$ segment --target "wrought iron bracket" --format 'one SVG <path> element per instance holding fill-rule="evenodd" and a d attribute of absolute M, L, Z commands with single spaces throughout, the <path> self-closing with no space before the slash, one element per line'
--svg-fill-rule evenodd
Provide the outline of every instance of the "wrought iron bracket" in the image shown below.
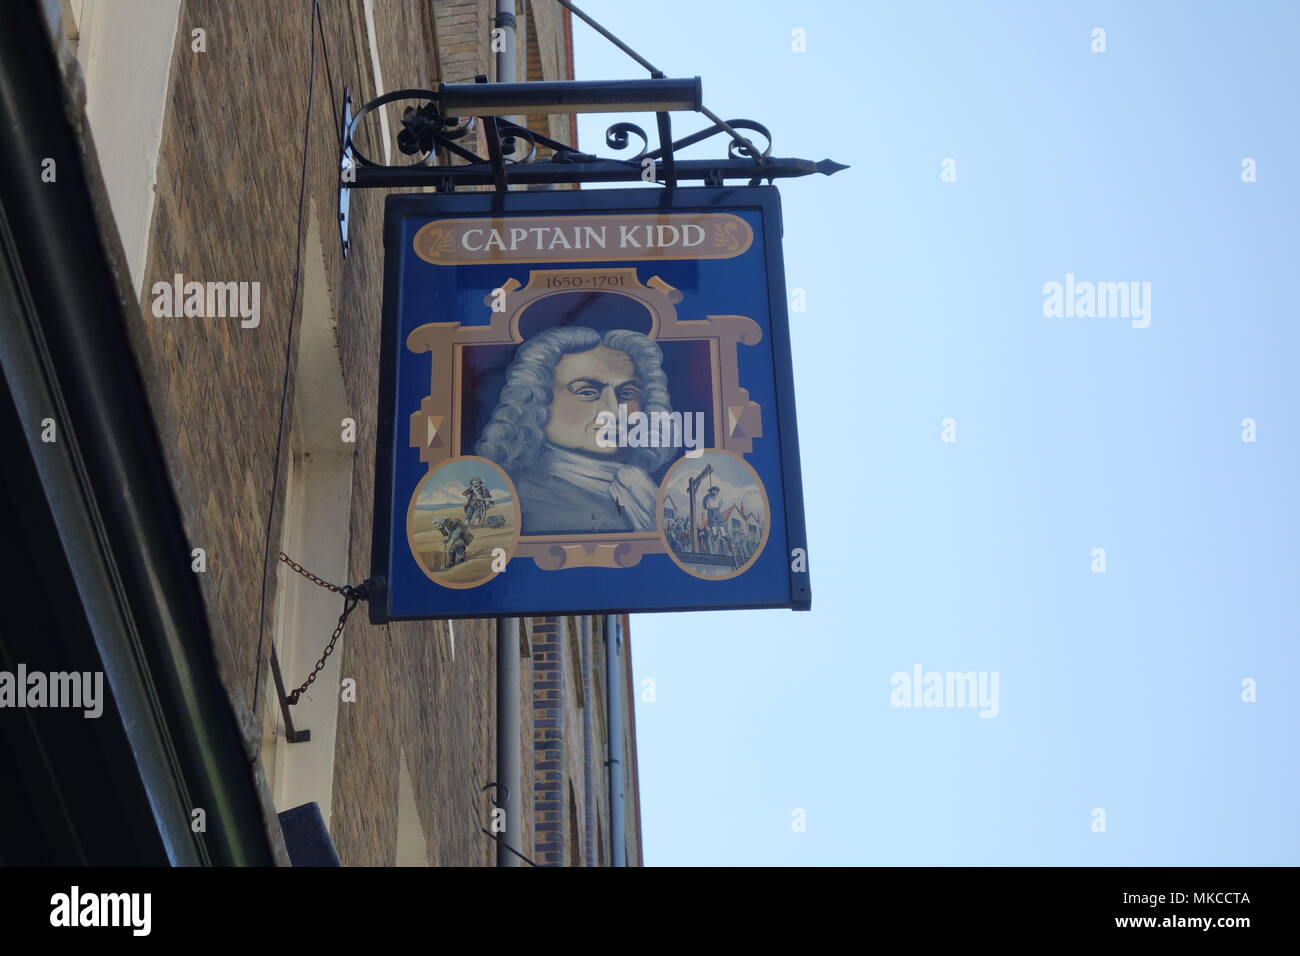
<path fill-rule="evenodd" d="M 502 112 L 521 95 L 519 90 L 544 84 L 490 84 L 493 93 L 473 91 L 473 84 L 460 84 L 439 90 L 402 89 L 377 97 L 353 114 L 350 94 L 344 90 L 340 155 L 339 214 L 344 256 L 348 249 L 349 192 L 356 188 L 432 187 L 440 192 L 452 192 L 461 187 L 490 185 L 501 193 L 514 186 L 525 186 L 642 181 L 674 189 L 685 180 L 717 186 L 729 180 L 744 180 L 750 185 L 815 174 L 831 175 L 848 167 L 835 161 L 771 157 L 771 135 L 764 125 L 745 119 L 721 120 L 684 95 L 656 112 L 658 148 L 650 150 L 647 132 L 633 123 L 617 122 L 606 129 L 605 146 L 618 152 L 627 149 L 632 135 L 640 139 L 641 149 L 629 158 L 604 158 L 589 154 L 511 121 Z M 405 107 L 396 141 L 402 154 L 417 157 L 413 163 L 391 165 L 372 161 L 358 146 L 354 137 L 366 116 L 391 102 L 423 101 L 422 105 Z M 618 84 L 606 82 L 544 83 L 545 102 L 517 104 L 518 111 L 532 115 L 567 114 L 582 103 L 588 111 L 617 109 Z M 714 121 L 711 125 L 674 141 L 669 110 L 699 109 Z M 728 136 L 726 159 L 681 160 L 679 152 L 718 135 Z M 482 114 L 473 118 L 444 114 L 442 100 L 476 104 Z M 643 100 L 646 84 L 663 83 L 676 92 L 690 87 L 682 81 L 667 80 L 658 71 L 650 81 L 629 81 Z M 481 130 L 486 158 L 466 148 L 461 141 L 476 129 Z M 762 150 L 739 131 L 755 132 L 766 141 Z M 497 89 L 504 89 L 500 104 L 489 101 Z M 552 151 L 544 160 L 538 160 L 538 148 Z"/>
<path fill-rule="evenodd" d="M 349 218 L 351 193 L 349 185 L 355 181 L 354 173 L 356 168 L 349 134 L 352 118 L 352 103 L 349 89 L 345 86 L 343 92 L 343 102 L 340 132 L 340 184 L 338 192 L 338 214 L 342 256 L 346 259 L 349 248 Z"/>
<path fill-rule="evenodd" d="M 297 730 L 294 725 L 290 709 L 291 703 L 287 696 L 277 654 L 273 642 L 271 650 L 271 667 L 285 728 L 287 743 L 309 742 L 311 738 L 311 730 Z"/>

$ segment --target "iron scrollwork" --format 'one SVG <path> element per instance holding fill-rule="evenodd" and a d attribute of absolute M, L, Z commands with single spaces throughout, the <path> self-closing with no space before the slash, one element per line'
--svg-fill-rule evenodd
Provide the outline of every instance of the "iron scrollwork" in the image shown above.
<path fill-rule="evenodd" d="M 350 149 L 356 165 L 377 168 L 401 168 L 432 165 L 438 148 L 442 148 L 470 164 L 487 165 L 491 161 L 461 146 L 459 142 L 478 127 L 474 117 L 463 118 L 443 116 L 439 110 L 436 90 L 405 89 L 390 92 L 368 102 L 353 116 L 345 131 L 344 147 Z M 554 162 L 617 162 L 639 165 L 647 158 L 658 161 L 665 157 L 665 146 L 650 150 L 650 137 L 642 127 L 630 122 L 617 122 L 607 128 L 604 139 L 608 148 L 618 151 L 627 149 L 633 135 L 640 140 L 640 148 L 634 156 L 604 158 L 586 153 L 516 123 L 499 119 L 503 151 L 511 154 L 512 140 L 520 139 L 528 144 L 527 154 L 506 162 L 527 163 L 536 161 L 538 146 L 552 149 Z M 355 139 L 356 132 L 366 117 L 387 104 L 410 99 L 424 100 L 423 105 L 406 107 L 400 122 L 402 127 L 396 135 L 398 150 L 405 155 L 421 157 L 409 164 L 387 164 L 374 161 L 359 148 Z M 726 122 L 732 129 L 756 132 L 765 140 L 764 148 L 755 155 L 750 152 L 751 146 L 732 137 L 728 141 L 727 158 L 767 160 L 771 153 L 771 133 L 765 126 L 752 120 L 734 119 Z M 722 125 L 716 123 L 672 142 L 670 149 L 675 153 L 726 131 Z"/>

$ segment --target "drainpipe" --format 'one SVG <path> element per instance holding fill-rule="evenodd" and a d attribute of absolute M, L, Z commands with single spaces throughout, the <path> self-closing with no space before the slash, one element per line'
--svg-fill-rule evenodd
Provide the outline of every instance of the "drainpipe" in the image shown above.
<path fill-rule="evenodd" d="M 583 734 L 584 814 L 582 845 L 584 849 L 584 865 L 590 867 L 597 866 L 596 847 L 595 843 L 600 837 L 595 831 L 594 820 L 595 811 L 594 752 L 594 742 L 591 693 L 592 685 L 591 661 L 593 620 L 591 614 L 580 617 L 582 690 L 584 705 L 582 710 Z"/>
<path fill-rule="evenodd" d="M 506 792 L 497 791 L 499 797 L 504 796 L 505 830 L 497 836 L 497 866 L 519 866 L 519 859 L 506 845 L 522 853 L 527 851 L 520 845 L 522 834 L 522 807 L 529 795 L 521 792 L 520 641 L 520 618 L 499 618 L 497 622 L 497 719 L 496 724 L 497 780 Z"/>
<path fill-rule="evenodd" d="M 496 0 L 496 14 L 493 20 L 494 30 L 499 29 L 502 35 L 501 49 L 496 53 L 496 81 L 503 83 L 516 83 L 516 33 L 515 0 Z M 501 117 L 509 122 L 518 122 L 517 118 L 513 116 Z M 506 151 L 507 156 L 512 155 L 512 151 Z"/>
<path fill-rule="evenodd" d="M 521 846 L 523 805 L 530 795 L 521 792 L 521 763 L 520 754 L 522 729 L 520 709 L 520 620 L 516 618 L 502 618 L 497 621 L 497 780 L 506 789 L 505 814 L 506 828 L 497 847 L 497 866 L 519 866 L 519 858 L 507 848 L 507 844 L 522 853 L 528 849 Z M 496 81 L 501 82 L 515 82 L 515 33 L 514 0 L 497 0 L 493 26 L 503 31 L 502 49 L 496 53 Z"/>
<path fill-rule="evenodd" d="M 611 845 L 611 866 L 626 867 L 624 808 L 623 726 L 622 670 L 621 663 L 623 642 L 622 637 L 622 616 L 606 614 L 604 624 L 607 672 L 606 676 L 607 708 L 609 792 Z"/>

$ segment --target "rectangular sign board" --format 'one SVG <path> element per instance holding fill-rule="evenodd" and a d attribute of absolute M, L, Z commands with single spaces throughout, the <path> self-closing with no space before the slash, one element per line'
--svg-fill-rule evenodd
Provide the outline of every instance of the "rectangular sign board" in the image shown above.
<path fill-rule="evenodd" d="M 782 259 L 779 196 L 773 187 L 701 188 L 390 195 L 385 208 L 385 269 L 372 570 L 387 586 L 369 601 L 372 622 L 413 619 L 811 606 Z"/>

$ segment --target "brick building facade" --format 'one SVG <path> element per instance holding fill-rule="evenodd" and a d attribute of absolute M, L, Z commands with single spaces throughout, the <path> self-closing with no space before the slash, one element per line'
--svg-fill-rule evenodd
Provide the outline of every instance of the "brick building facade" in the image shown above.
<path fill-rule="evenodd" d="M 274 811 L 317 801 L 344 865 L 493 865 L 498 848 L 480 829 L 492 825 L 496 704 L 494 622 L 436 621 L 370 626 L 358 612 L 292 718 L 312 739 L 288 743 L 272 658 L 290 689 L 304 680 L 324 647 L 343 602 L 276 561 L 281 550 L 328 581 L 357 584 L 369 569 L 383 255 L 381 190 L 356 190 L 350 201 L 350 246 L 345 258 L 336 224 L 340 101 L 345 86 L 358 105 L 395 88 L 425 88 L 492 74 L 491 5 L 485 0 L 326 0 L 277 5 L 252 0 L 62 0 L 62 34 L 70 84 L 84 84 L 89 168 L 109 197 L 102 230 L 139 299 L 129 313 L 130 334 L 191 544 L 214 638 L 214 655 L 264 790 L 269 829 L 278 840 Z M 608 734 L 623 739 L 627 862 L 636 866 L 640 853 L 630 648 L 622 654 L 623 726 L 606 727 L 605 619 L 529 619 L 521 629 L 521 733 L 523 833 L 506 835 L 507 843 L 540 865 L 606 865 L 610 862 Z M 571 26 L 566 10 L 549 0 L 518 0 L 518 77 L 532 80 L 573 78 Z M 177 276 L 185 281 L 258 283 L 260 319 L 156 317 L 151 289 Z M 406 162 L 393 145 L 404 104 L 396 104 L 358 136 L 374 159 Z M 530 127 L 573 143 L 570 116 L 528 117 Z"/>

